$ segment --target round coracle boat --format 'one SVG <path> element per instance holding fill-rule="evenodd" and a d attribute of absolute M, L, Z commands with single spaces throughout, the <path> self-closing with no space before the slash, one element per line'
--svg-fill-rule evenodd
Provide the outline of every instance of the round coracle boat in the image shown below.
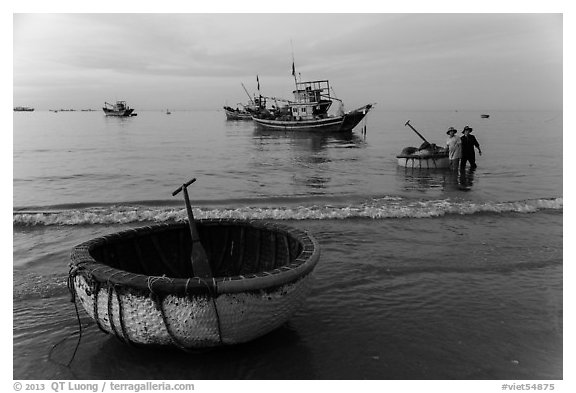
<path fill-rule="evenodd" d="M 404 148 L 400 154 L 395 157 L 398 159 L 398 165 L 403 167 L 412 168 L 434 169 L 437 168 L 448 168 L 450 164 L 447 151 L 445 149 L 432 146 L 432 148 L 426 149 L 419 149 L 415 147 L 410 147 Z"/>
<path fill-rule="evenodd" d="M 100 329 L 128 343 L 144 345 L 173 346 L 186 350 L 247 342 L 268 333 L 283 324 L 302 304 L 311 288 L 312 272 L 319 259 L 320 251 L 317 241 L 305 232 L 286 226 L 263 222 L 228 219 L 224 220 L 196 220 L 196 226 L 213 274 L 209 278 L 195 276 L 190 259 L 193 243 L 187 223 L 163 224 L 128 230 L 88 241 L 75 247 L 71 255 L 70 288 L 86 311 L 96 322 Z"/>

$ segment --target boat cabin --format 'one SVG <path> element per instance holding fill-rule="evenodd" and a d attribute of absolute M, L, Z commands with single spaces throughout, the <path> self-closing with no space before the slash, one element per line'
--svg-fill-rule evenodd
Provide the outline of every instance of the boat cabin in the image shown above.
<path fill-rule="evenodd" d="M 327 117 L 327 112 L 332 103 L 332 98 L 330 94 L 329 80 L 319 80 L 321 81 L 296 82 L 296 88 L 293 92 L 295 98 L 295 102 L 290 103 L 291 114 L 294 118 L 304 120 L 309 120 Z"/>
<path fill-rule="evenodd" d="M 115 109 L 118 110 L 122 110 L 127 109 L 126 101 L 117 101 L 115 105 Z"/>
<path fill-rule="evenodd" d="M 112 104 L 105 102 L 105 106 L 108 110 L 117 111 L 121 111 L 128 110 L 129 108 L 126 103 L 126 101 L 116 101 L 116 103 L 114 104 Z M 110 107 L 111 109 L 107 108 Z"/>

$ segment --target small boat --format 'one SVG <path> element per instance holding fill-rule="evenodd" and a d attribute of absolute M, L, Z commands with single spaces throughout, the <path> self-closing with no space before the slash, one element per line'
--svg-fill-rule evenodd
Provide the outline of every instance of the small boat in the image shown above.
<path fill-rule="evenodd" d="M 170 223 L 132 229 L 90 240 L 75 247 L 71 255 L 69 287 L 74 299 L 78 299 L 87 313 L 94 319 L 101 330 L 131 344 L 179 348 L 186 351 L 194 349 L 242 343 L 255 339 L 281 326 L 299 309 L 311 289 L 312 272 L 320 257 L 320 250 L 315 238 L 303 231 L 281 224 L 231 219 L 210 219 L 194 220 L 185 188 L 192 180 L 173 193 L 173 196 L 183 188 L 189 217 L 188 223 Z M 205 266 L 200 266 L 199 261 L 203 258 L 194 258 L 194 254 L 206 257 Z"/>
<path fill-rule="evenodd" d="M 414 147 L 410 147 L 404 148 L 400 154 L 395 157 L 398 159 L 398 165 L 403 167 L 410 168 L 433 169 L 448 168 L 450 163 L 449 161 L 448 154 L 445 149 L 437 147 L 436 145 L 430 145 L 429 147 L 425 147 L 421 149 Z"/>
<path fill-rule="evenodd" d="M 263 97 L 256 97 L 252 99 L 249 95 L 250 101 L 248 104 L 237 103 L 242 109 L 238 108 L 238 105 L 235 109 L 228 106 L 224 106 L 223 108 L 226 114 L 227 120 L 252 120 L 253 116 L 257 115 L 261 110 L 265 109 L 266 103 L 266 99 Z M 242 84 L 243 88 L 245 86 Z"/>
<path fill-rule="evenodd" d="M 485 114 L 481 114 L 481 118 L 489 118 L 490 116 L 491 115 Z"/>
<path fill-rule="evenodd" d="M 29 112 L 34 111 L 34 108 L 30 107 L 16 106 L 18 107 L 14 107 L 14 111 L 19 112 Z"/>
<path fill-rule="evenodd" d="M 129 108 L 125 101 L 117 101 L 116 104 L 110 104 L 106 102 L 104 107 L 102 108 L 106 116 L 116 116 L 121 117 L 136 116 L 133 114 L 134 108 Z"/>
<path fill-rule="evenodd" d="M 223 108 L 225 111 L 226 116 L 227 120 L 252 120 L 252 113 L 249 112 L 245 110 L 241 110 L 238 108 L 234 109 L 228 106 L 224 106 Z"/>
<path fill-rule="evenodd" d="M 241 84 L 249 99 L 249 103 L 247 104 L 238 103 L 235 109 L 228 106 L 224 106 L 223 108 L 225 112 L 227 120 L 252 120 L 252 117 L 256 114 L 261 110 L 265 108 L 266 104 L 265 98 L 261 96 L 252 98 L 243 83 Z M 242 106 L 241 110 L 238 106 Z"/>
<path fill-rule="evenodd" d="M 407 147 L 402 150 L 400 154 L 396 156 L 399 166 L 410 168 L 435 169 L 446 168 L 450 167 L 450 162 L 447 149 L 439 147 L 435 144 L 428 142 L 410 123 L 409 119 L 404 125 L 410 127 L 424 142 L 419 148 L 415 147 Z"/>
<path fill-rule="evenodd" d="M 171 113 L 171 112 L 168 108 L 166 111 L 167 116 L 168 115 L 172 114 Z"/>
<path fill-rule="evenodd" d="M 283 107 L 273 106 L 271 110 L 263 109 L 252 117 L 257 125 L 265 129 L 283 131 L 341 132 L 351 131 L 365 117 L 372 107 L 372 104 L 368 104 L 354 110 L 345 113 L 342 109 L 342 101 L 331 95 L 330 85 L 328 80 L 297 82 L 295 77 L 294 101 L 267 97 L 269 100 L 280 101 L 286 103 Z M 329 115 L 328 111 L 334 100 L 339 101 L 341 105 L 337 115 Z M 293 76 L 296 73 L 293 67 Z"/>

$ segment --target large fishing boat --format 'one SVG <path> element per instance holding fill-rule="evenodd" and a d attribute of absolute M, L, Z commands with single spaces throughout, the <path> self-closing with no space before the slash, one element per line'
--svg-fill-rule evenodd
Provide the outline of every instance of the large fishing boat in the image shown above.
<path fill-rule="evenodd" d="M 102 108 L 106 116 L 117 116 L 122 117 L 133 116 L 136 114 L 133 114 L 134 109 L 129 107 L 126 103 L 126 101 L 117 101 L 116 104 L 110 104 L 106 102 L 104 107 Z"/>
<path fill-rule="evenodd" d="M 295 80 L 294 101 L 267 97 L 269 101 L 282 102 L 286 104 L 281 107 L 277 105 L 269 109 L 263 109 L 252 117 L 257 125 L 263 128 L 272 130 L 291 131 L 336 132 L 350 131 L 360 123 L 372 107 L 372 103 L 348 112 L 344 112 L 342 101 L 330 94 L 330 85 L 328 80 L 322 80 L 299 82 Z M 337 114 L 331 116 L 328 112 L 334 100 L 339 101 L 341 105 Z"/>
<path fill-rule="evenodd" d="M 17 106 L 18 107 L 14 107 L 14 111 L 19 111 L 17 112 L 26 111 L 24 112 L 34 111 L 34 108 L 29 107 Z"/>

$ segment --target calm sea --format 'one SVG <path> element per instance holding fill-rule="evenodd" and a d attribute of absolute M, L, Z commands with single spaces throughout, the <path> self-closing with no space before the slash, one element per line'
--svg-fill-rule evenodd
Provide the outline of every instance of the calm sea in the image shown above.
<path fill-rule="evenodd" d="M 490 112 L 490 119 L 482 119 L 479 112 L 387 112 L 377 106 L 367 117 L 365 134 L 359 126 L 353 133 L 327 136 L 261 131 L 248 121 L 226 121 L 223 111 L 140 111 L 132 118 L 106 118 L 102 112 L 14 112 L 13 117 L 13 373 L 14 379 L 167 379 L 198 380 L 229 379 L 510 380 L 563 379 L 563 237 L 562 112 Z M 310 231 L 319 241 L 323 252 L 315 273 L 315 288 L 302 309 L 283 327 L 251 343 L 193 354 L 131 347 L 103 334 L 81 309 L 82 338 L 71 365 L 67 367 L 78 342 L 78 320 L 66 286 L 70 248 L 88 239 L 132 227 L 187 219 L 181 194 L 173 198 L 171 192 L 193 176 L 198 179 L 189 190 L 196 218 L 227 217 L 272 220 Z M 405 124 L 407 120 L 432 143 L 444 144 L 448 127 L 471 126 L 482 147 L 477 170 L 462 177 L 449 171 L 398 168 L 395 156 L 404 147 L 423 143 Z"/>

